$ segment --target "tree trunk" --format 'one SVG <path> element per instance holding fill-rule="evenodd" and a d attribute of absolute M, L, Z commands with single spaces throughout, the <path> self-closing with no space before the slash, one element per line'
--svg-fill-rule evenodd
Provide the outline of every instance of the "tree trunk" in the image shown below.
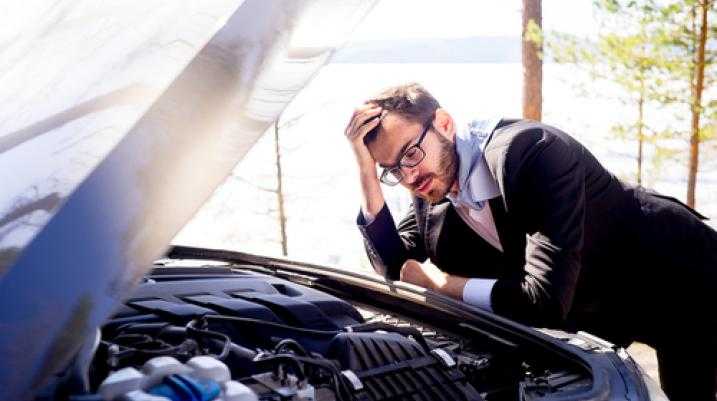
<path fill-rule="evenodd" d="M 536 43 L 525 36 L 531 20 L 539 27 L 542 27 L 542 11 L 541 0 L 523 0 L 522 27 L 522 53 L 523 75 L 523 117 L 529 119 L 540 121 L 542 117 L 542 63 L 541 56 L 543 48 L 542 43 Z"/>
<path fill-rule="evenodd" d="M 642 169 L 643 155 L 644 135 L 643 131 L 644 111 L 644 89 L 641 93 L 638 103 L 638 114 L 637 135 L 638 145 L 637 168 L 637 178 L 636 176 L 637 185 L 640 186 L 642 182 Z M 642 87 L 644 88 L 644 84 Z"/>
<path fill-rule="evenodd" d="M 708 31 L 707 18 L 708 12 L 711 6 L 711 0 L 705 0 L 700 2 L 701 10 L 701 23 L 699 27 L 699 34 L 697 41 L 695 60 L 693 67 L 693 71 L 691 105 L 691 111 L 692 115 L 691 122 L 690 152 L 688 172 L 687 204 L 691 207 L 695 207 L 696 178 L 698 170 L 699 156 L 700 132 L 700 118 L 702 111 L 702 94 L 704 87 L 705 51 Z"/>
<path fill-rule="evenodd" d="M 279 120 L 278 118 L 274 125 L 275 152 L 275 156 L 277 176 L 277 187 L 276 191 L 277 195 L 278 208 L 282 253 L 283 256 L 288 256 L 288 244 L 286 230 L 286 220 L 284 200 L 282 175 L 281 156 L 279 141 Z"/>

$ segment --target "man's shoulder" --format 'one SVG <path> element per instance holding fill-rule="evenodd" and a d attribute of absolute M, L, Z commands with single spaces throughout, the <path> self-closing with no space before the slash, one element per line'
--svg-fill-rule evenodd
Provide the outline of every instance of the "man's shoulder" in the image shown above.
<path fill-rule="evenodd" d="M 546 156 L 545 150 L 554 149 L 550 153 L 554 158 L 572 151 L 576 154 L 584 154 L 584 149 L 580 143 L 568 134 L 553 126 L 532 120 L 508 120 L 507 123 L 498 126 L 491 136 L 484 150 L 484 156 L 489 170 L 498 181 L 509 177 L 513 177 L 536 160 L 536 158 Z"/>
<path fill-rule="evenodd" d="M 574 138 L 557 127 L 536 121 L 523 119 L 504 119 L 496 128 L 489 139 L 484 151 L 487 158 L 495 157 L 506 154 L 508 148 L 511 148 L 511 153 L 520 153 L 537 145 L 546 145 L 555 140 L 567 143 L 570 146 L 582 146 Z"/>
<path fill-rule="evenodd" d="M 489 138 L 484 149 L 484 155 L 489 166 L 498 163 L 504 162 L 509 149 L 522 148 L 529 148 L 533 146 L 543 138 L 549 126 L 535 121 L 527 120 L 510 120 L 504 119 L 496 128 Z"/>
<path fill-rule="evenodd" d="M 518 139 L 527 140 L 530 138 L 540 139 L 545 133 L 557 131 L 557 128 L 551 126 L 537 121 L 522 119 L 503 119 L 498 125 L 491 136 L 487 146 L 495 146 L 499 144 L 505 144 Z"/>

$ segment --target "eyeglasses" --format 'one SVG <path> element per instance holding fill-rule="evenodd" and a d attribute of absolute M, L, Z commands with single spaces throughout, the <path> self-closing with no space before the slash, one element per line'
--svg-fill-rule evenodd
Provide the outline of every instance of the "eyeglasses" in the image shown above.
<path fill-rule="evenodd" d="M 416 143 L 405 150 L 401 156 L 397 165 L 384 168 L 380 176 L 380 181 L 385 184 L 390 186 L 394 186 L 400 183 L 404 178 L 402 168 L 411 168 L 416 166 L 422 162 L 426 155 L 425 151 L 420 147 L 421 143 L 427 134 L 432 125 L 430 121 L 425 126 Z"/>

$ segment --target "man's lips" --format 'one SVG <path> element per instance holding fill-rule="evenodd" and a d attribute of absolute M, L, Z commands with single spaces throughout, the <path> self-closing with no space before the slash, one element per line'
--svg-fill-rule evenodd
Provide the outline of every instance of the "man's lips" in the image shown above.
<path fill-rule="evenodd" d="M 422 179 L 415 188 L 416 188 L 416 192 L 422 193 L 426 193 L 429 188 L 432 181 L 432 177 L 427 177 L 423 179 Z"/>

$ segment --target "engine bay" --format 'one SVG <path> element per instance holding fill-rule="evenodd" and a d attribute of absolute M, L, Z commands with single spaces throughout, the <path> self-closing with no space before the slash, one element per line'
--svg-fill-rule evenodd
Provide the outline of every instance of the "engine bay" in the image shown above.
<path fill-rule="evenodd" d="M 251 271 L 234 271 L 231 277 L 224 275 L 193 276 L 173 274 L 154 275 L 144 281 L 109 322 L 103 326 L 96 339 L 75 358 L 73 371 L 81 379 L 66 380 L 55 394 L 64 393 L 71 400 L 143 401 L 196 400 L 200 401 L 301 400 L 533 400 L 552 394 L 578 393 L 590 388 L 593 379 L 585 369 L 569 361 L 532 354 L 514 343 L 478 331 L 470 335 L 458 327 L 434 327 L 410 317 L 356 300 L 340 298 L 318 289 Z"/>

